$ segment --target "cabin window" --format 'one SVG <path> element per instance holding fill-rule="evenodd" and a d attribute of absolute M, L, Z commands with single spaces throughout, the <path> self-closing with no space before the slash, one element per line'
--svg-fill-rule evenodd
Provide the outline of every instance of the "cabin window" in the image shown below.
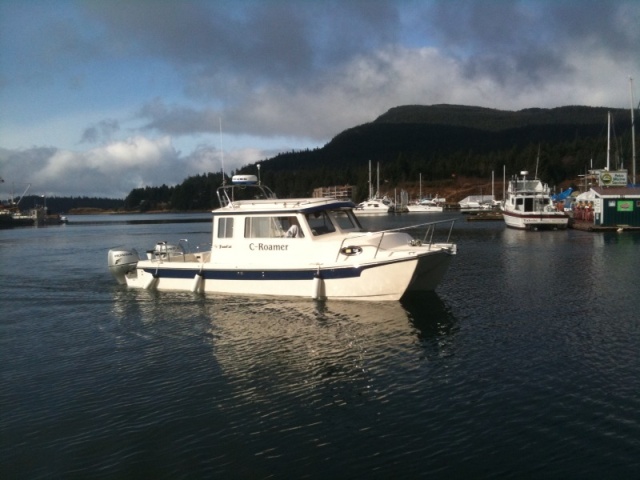
<path fill-rule="evenodd" d="M 271 238 L 294 237 L 298 238 L 305 237 L 295 216 L 282 216 L 280 217 L 248 217 L 245 219 L 244 238 Z"/>
<path fill-rule="evenodd" d="M 218 238 L 233 238 L 233 218 L 226 217 L 218 218 L 218 227 L 217 234 Z"/>
<path fill-rule="evenodd" d="M 303 238 L 304 234 L 299 224 L 298 219 L 294 216 L 287 216 L 285 217 L 278 217 L 277 220 L 280 224 L 281 229 L 284 233 L 284 237 L 295 238 Z"/>
<path fill-rule="evenodd" d="M 277 232 L 277 227 L 272 217 L 249 217 L 245 219 L 245 225 L 244 234 L 245 238 L 268 238 L 281 237 L 284 232 Z"/>
<path fill-rule="evenodd" d="M 335 228 L 326 212 L 322 211 L 323 212 L 316 212 L 311 214 L 307 214 L 306 217 L 308 223 L 314 236 L 335 232 Z"/>
<path fill-rule="evenodd" d="M 344 231 L 351 230 L 361 230 L 361 227 L 357 221 L 356 217 L 347 211 L 343 210 L 336 210 L 332 212 L 334 220 L 340 229 Z"/>

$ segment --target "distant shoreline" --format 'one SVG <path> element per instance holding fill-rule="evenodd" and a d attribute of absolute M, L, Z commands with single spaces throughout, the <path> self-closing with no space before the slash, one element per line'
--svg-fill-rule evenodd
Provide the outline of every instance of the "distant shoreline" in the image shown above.
<path fill-rule="evenodd" d="M 105 210 L 94 208 L 77 208 L 69 210 L 66 214 L 69 215 L 116 215 L 139 214 L 165 214 L 169 213 L 182 214 L 210 213 L 212 210 L 190 210 L 186 211 L 176 210 L 151 210 L 147 211 L 133 210 L 128 211 L 116 210 Z"/>

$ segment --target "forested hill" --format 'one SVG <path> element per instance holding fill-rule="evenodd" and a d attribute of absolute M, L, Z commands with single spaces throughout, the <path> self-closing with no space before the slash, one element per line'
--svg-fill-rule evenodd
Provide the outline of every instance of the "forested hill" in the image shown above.
<path fill-rule="evenodd" d="M 624 110 L 614 110 L 601 107 L 568 106 L 549 109 L 531 108 L 518 111 L 508 111 L 479 107 L 456 105 L 441 104 L 429 106 L 414 105 L 394 107 L 376 119 L 373 123 L 388 123 L 442 125 L 466 127 L 482 130 L 497 131 L 507 130 L 524 127 L 533 127 L 545 125 L 594 125 L 605 126 L 608 111 L 620 116 L 620 121 L 629 122 L 629 112 Z"/>
<path fill-rule="evenodd" d="M 441 185 L 457 177 L 490 178 L 492 174 L 501 175 L 504 167 L 509 175 L 524 169 L 535 170 L 539 151 L 538 175 L 552 185 L 575 178 L 589 167 L 605 167 L 607 150 L 607 111 L 613 113 L 611 168 L 631 167 L 631 141 L 630 114 L 629 110 L 576 106 L 542 109 L 536 108 L 514 111 L 455 105 L 412 105 L 392 108 L 371 122 L 348 129 L 340 133 L 324 146 L 313 150 L 283 153 L 260 162 L 262 180 L 283 197 L 308 196 L 315 187 L 350 184 L 358 186 L 358 201 L 368 193 L 368 161 L 380 164 L 382 185 L 388 190 L 416 187 L 420 173 L 425 184 Z M 207 208 L 217 207 L 213 183 L 220 180 L 216 174 L 189 178 L 181 185 L 164 192 L 160 201 L 155 187 L 133 190 L 125 202 L 128 208 L 135 208 L 143 200 L 151 208 L 159 202 L 176 209 Z M 257 163 L 241 168 L 238 173 L 257 173 Z M 152 202 L 148 195 L 156 195 Z"/>
<path fill-rule="evenodd" d="M 630 114 L 628 110 L 573 106 L 545 109 L 528 109 L 514 112 L 477 107 L 451 105 L 415 106 L 395 107 L 373 121 L 341 132 L 322 148 L 311 151 L 285 153 L 262 162 L 262 172 L 277 172 L 279 192 L 289 183 L 294 194 L 301 194 L 315 186 L 351 183 L 366 187 L 368 160 L 380 163 L 386 184 L 393 186 L 410 181 L 416 181 L 420 172 L 426 180 L 447 179 L 454 175 L 489 179 L 492 171 L 501 172 L 504 165 L 509 173 L 534 168 L 538 152 L 540 156 L 539 174 L 544 180 L 553 184 L 575 177 L 591 165 L 604 167 L 606 162 L 607 112 L 612 111 L 614 160 L 627 166 L 631 159 Z M 248 166 L 242 173 L 256 171 L 255 166 Z"/>

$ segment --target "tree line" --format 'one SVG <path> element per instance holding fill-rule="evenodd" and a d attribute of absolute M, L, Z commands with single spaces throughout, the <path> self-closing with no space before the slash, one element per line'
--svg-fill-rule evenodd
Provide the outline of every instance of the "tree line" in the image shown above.
<path fill-rule="evenodd" d="M 393 108 L 373 121 L 341 132 L 321 148 L 285 152 L 246 166 L 229 174 L 260 174 L 262 181 L 283 198 L 310 196 L 314 188 L 338 185 L 354 185 L 357 191 L 356 203 L 368 195 L 369 161 L 374 165 L 374 183 L 376 165 L 380 163 L 380 181 L 383 192 L 417 183 L 420 176 L 425 184 L 449 182 L 457 176 L 489 180 L 492 174 L 501 175 L 504 168 L 508 176 L 527 169 L 552 186 L 576 178 L 592 168 L 605 168 L 607 159 L 607 112 L 612 112 L 614 128 L 611 140 L 610 169 L 626 168 L 631 170 L 631 129 L 629 112 L 625 110 L 575 106 L 546 109 L 527 109 L 516 112 L 452 105 L 419 106 L 412 105 Z M 189 177 L 176 186 L 161 185 L 133 189 L 119 205 L 106 199 L 76 199 L 61 206 L 60 211 L 68 211 L 72 205 L 100 205 L 134 211 L 167 210 L 188 211 L 218 208 L 216 189 L 223 183 L 222 173 L 205 173 Z"/>
<path fill-rule="evenodd" d="M 611 110 L 614 127 L 611 140 L 610 169 L 626 168 L 631 170 L 631 133 L 629 112 L 625 110 L 575 106 L 546 109 L 528 109 L 517 112 L 451 105 L 394 107 L 372 122 L 343 131 L 321 148 L 281 153 L 272 158 L 251 164 L 231 173 L 257 174 L 260 165 L 261 180 L 282 197 L 305 197 L 318 187 L 349 184 L 357 187 L 358 197 L 353 201 L 360 201 L 368 195 L 369 160 L 373 161 L 374 171 L 379 161 L 381 190 L 418 183 L 420 175 L 425 183 L 450 181 L 456 177 L 469 177 L 488 180 L 493 173 L 500 176 L 504 168 L 508 177 L 524 169 L 536 174 L 552 186 L 578 177 L 591 168 L 605 168 L 607 159 L 607 113 Z M 156 207 L 163 205 L 179 210 L 210 209 L 217 207 L 216 188 L 222 184 L 222 175 L 209 173 L 188 178 L 176 187 L 149 187 L 132 191 L 125 201 L 126 208 Z"/>

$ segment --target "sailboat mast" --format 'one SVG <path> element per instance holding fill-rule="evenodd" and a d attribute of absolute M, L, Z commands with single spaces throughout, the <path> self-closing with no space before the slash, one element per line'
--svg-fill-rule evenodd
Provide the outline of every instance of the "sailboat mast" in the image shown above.
<path fill-rule="evenodd" d="M 373 195 L 372 194 L 372 188 L 371 169 L 371 160 L 369 160 L 369 177 L 368 182 L 369 190 L 369 194 L 368 198 L 371 199 Z"/>
<path fill-rule="evenodd" d="M 494 172 L 492 169 L 492 174 L 491 189 L 492 201 L 496 200 L 495 199 L 494 186 Z"/>
<path fill-rule="evenodd" d="M 636 159 L 635 136 L 634 111 L 633 85 L 633 79 L 634 78 L 630 77 L 630 96 L 631 108 L 630 112 L 631 116 L 631 130 L 632 152 L 632 181 L 633 185 L 636 185 Z"/>
<path fill-rule="evenodd" d="M 503 165 L 503 194 L 502 198 L 503 202 L 505 201 L 506 197 L 506 165 Z"/>
<path fill-rule="evenodd" d="M 377 183 L 376 192 L 376 196 L 379 196 L 380 194 L 380 186 L 379 188 L 380 182 L 379 176 L 380 166 L 378 161 L 377 163 Z"/>
<path fill-rule="evenodd" d="M 612 113 L 608 112 L 608 123 L 607 130 L 608 128 L 607 135 L 607 157 L 606 170 L 609 171 L 610 169 L 610 130 L 611 118 L 611 114 Z"/>

